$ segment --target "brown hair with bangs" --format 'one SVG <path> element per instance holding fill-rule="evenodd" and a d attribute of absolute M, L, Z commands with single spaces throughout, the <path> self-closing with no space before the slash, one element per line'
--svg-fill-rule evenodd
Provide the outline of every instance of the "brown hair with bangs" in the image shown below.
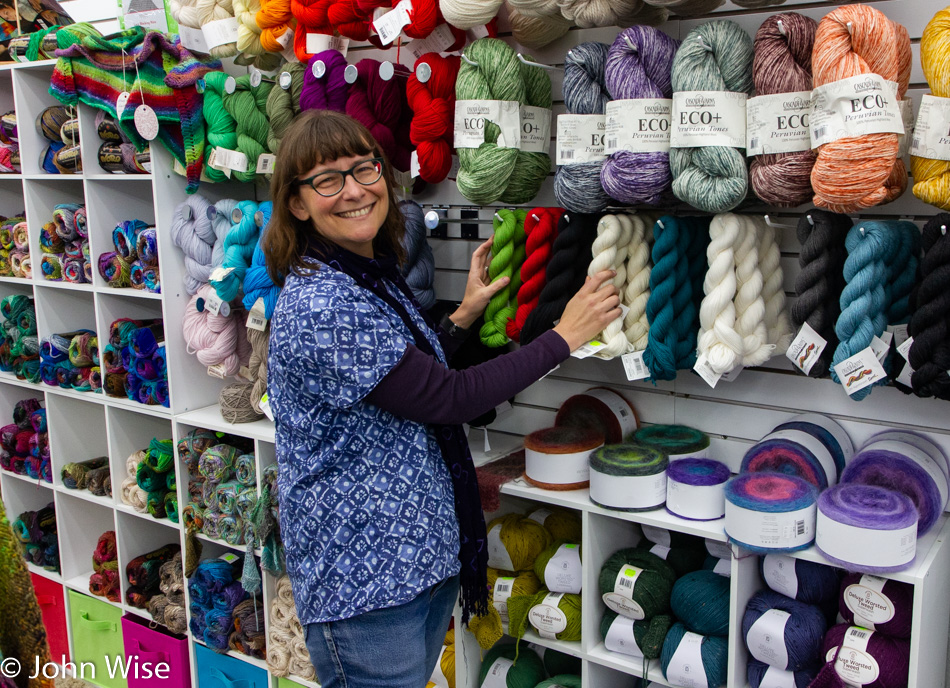
<path fill-rule="evenodd" d="M 388 213 L 373 242 L 374 255 L 394 255 L 401 265 L 406 257 L 402 242 L 405 230 L 404 219 L 395 197 L 393 173 L 388 159 L 368 129 L 353 118 L 335 111 L 309 110 L 298 115 L 285 133 L 277 154 L 275 169 L 271 181 L 272 215 L 262 242 L 268 272 L 276 285 L 282 285 L 286 274 L 293 271 L 303 275 L 311 268 L 302 260 L 309 244 L 316 244 L 324 254 L 329 253 L 334 246 L 321 235 L 312 220 L 300 221 L 290 211 L 290 199 L 301 190 L 296 181 L 318 164 L 327 163 L 343 157 L 370 155 L 384 158 L 383 175 L 386 183 L 389 202 Z"/>

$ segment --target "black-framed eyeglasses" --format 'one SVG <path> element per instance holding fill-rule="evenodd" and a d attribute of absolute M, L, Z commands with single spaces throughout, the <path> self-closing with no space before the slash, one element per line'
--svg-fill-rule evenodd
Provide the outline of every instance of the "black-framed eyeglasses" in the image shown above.
<path fill-rule="evenodd" d="M 325 171 L 311 177 L 296 181 L 296 185 L 310 185 L 320 196 L 331 197 L 341 192 L 344 188 L 347 175 L 351 176 L 360 184 L 366 186 L 374 184 L 382 177 L 383 169 L 383 160 L 380 156 L 359 163 L 348 170 L 342 171 L 333 170 Z"/>

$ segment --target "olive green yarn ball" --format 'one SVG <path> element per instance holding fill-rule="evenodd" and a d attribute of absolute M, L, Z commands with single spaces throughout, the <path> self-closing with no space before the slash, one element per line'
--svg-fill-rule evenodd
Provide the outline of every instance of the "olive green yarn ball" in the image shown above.
<path fill-rule="evenodd" d="M 495 526 L 500 526 L 500 540 L 511 561 L 511 570 L 518 571 L 532 569 L 535 561 L 540 553 L 549 546 L 552 540 L 550 533 L 540 524 L 520 514 L 509 514 L 491 521 L 487 528 L 489 534 Z M 509 568 L 494 560 L 490 556 L 489 565 L 498 568 Z"/>
<path fill-rule="evenodd" d="M 529 616 L 531 609 L 536 606 L 542 604 L 549 591 L 542 590 L 532 596 L 511 597 L 508 601 L 509 623 L 509 634 L 516 638 L 522 638 L 530 625 Z M 566 625 L 564 629 L 556 634 L 556 639 L 564 641 L 579 641 L 581 637 L 581 595 L 566 593 L 561 596 L 557 606 L 563 614 L 566 620 Z"/>
<path fill-rule="evenodd" d="M 582 688 L 582 685 L 580 676 L 569 674 L 560 674 L 553 677 L 538 684 L 535 688 Z"/>
<path fill-rule="evenodd" d="M 581 518 L 578 512 L 564 508 L 552 507 L 550 508 L 537 509 L 528 514 L 528 518 L 539 521 L 550 534 L 553 539 L 569 542 L 580 543 L 581 539 Z"/>
<path fill-rule="evenodd" d="M 558 540 L 553 543 L 540 554 L 537 558 L 534 565 L 534 572 L 538 580 L 550 589 L 552 583 L 545 579 L 545 572 L 548 563 L 562 545 L 569 545 L 577 548 L 579 559 L 583 560 L 582 550 L 579 544 L 575 543 Z"/>

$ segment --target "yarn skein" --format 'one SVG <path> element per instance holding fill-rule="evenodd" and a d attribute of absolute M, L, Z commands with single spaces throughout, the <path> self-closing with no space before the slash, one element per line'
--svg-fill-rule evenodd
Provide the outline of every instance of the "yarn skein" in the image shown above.
<path fill-rule="evenodd" d="M 731 475 L 726 464 L 710 459 L 696 458 L 688 458 L 670 462 L 667 471 L 667 494 L 666 509 L 673 514 L 691 520 L 715 520 L 723 517 L 725 513 L 725 500 L 722 487 Z"/>
<path fill-rule="evenodd" d="M 303 84 L 298 90 L 299 111 L 313 109 L 345 112 L 351 87 L 344 78 L 344 72 L 347 66 L 346 58 L 337 50 L 326 50 L 315 54 L 310 58 L 302 72 Z M 317 77 L 320 70 L 318 63 L 322 64 L 323 75 Z"/>
<path fill-rule="evenodd" d="M 673 623 L 673 617 L 666 615 L 657 615 L 648 621 L 644 620 L 637 621 L 629 619 L 607 609 L 604 613 L 600 626 L 600 630 L 608 650 L 636 656 L 641 656 L 646 659 L 658 659 L 661 653 L 664 640 Z M 622 624 L 630 627 L 637 647 L 630 647 L 625 643 L 616 647 L 611 641 L 610 628 L 615 624 Z"/>
<path fill-rule="evenodd" d="M 612 2 L 601 0 L 558 0 L 558 4 L 564 17 L 582 28 L 592 28 L 606 26 L 628 27 L 635 24 L 658 25 L 667 20 L 668 12 L 663 8 L 647 4 L 640 0 L 619 0 Z"/>
<path fill-rule="evenodd" d="M 627 441 L 656 449 L 667 455 L 671 461 L 687 458 L 704 458 L 710 446 L 710 439 L 708 435 L 696 429 L 680 425 L 658 425 L 645 426 L 637 429 Z"/>
<path fill-rule="evenodd" d="M 567 593 L 552 593 L 546 590 L 542 590 L 531 596 L 513 596 L 508 599 L 509 621 L 509 633 L 516 638 L 523 637 L 530 624 L 538 630 L 553 634 L 559 640 L 571 642 L 581 640 L 581 595 Z M 563 625 L 563 629 L 558 631 L 552 630 L 559 626 L 555 620 L 553 628 L 545 623 L 539 623 L 535 615 L 536 610 L 543 616 L 559 617 Z"/>
<path fill-rule="evenodd" d="M 532 568 L 534 562 L 539 554 L 551 544 L 551 537 L 547 530 L 540 524 L 519 514 L 509 514 L 493 520 L 488 524 L 489 544 L 489 566 L 509 571 L 521 571 Z"/>
<path fill-rule="evenodd" d="M 510 0 L 506 0 L 505 4 L 508 11 L 508 21 L 511 27 L 511 31 L 517 43 L 533 50 L 539 50 L 567 34 L 574 23 L 564 18 L 555 8 L 556 13 L 552 15 L 534 16 L 515 8 L 515 3 Z"/>
<path fill-rule="evenodd" d="M 760 568 L 763 580 L 769 588 L 776 592 L 803 603 L 823 607 L 835 600 L 839 589 L 839 575 L 834 568 L 821 564 L 794 558 L 784 554 L 770 553 L 760 559 Z"/>
<path fill-rule="evenodd" d="M 434 259 L 431 247 L 427 241 L 423 210 L 417 202 L 407 200 L 399 203 L 399 205 L 405 219 L 405 233 L 403 237 L 403 244 L 406 251 L 406 258 L 401 271 L 416 300 L 423 309 L 429 309 L 437 302 L 434 288 L 435 270 Z"/>
<path fill-rule="evenodd" d="M 409 106 L 414 114 L 410 130 L 410 139 L 415 146 L 419 164 L 419 176 L 427 182 L 438 183 L 446 179 L 452 164 L 453 122 L 455 106 L 455 85 L 461 61 L 457 56 L 442 56 L 437 53 L 426 53 L 417 59 L 407 83 L 406 92 Z M 417 78 L 417 71 L 421 64 L 426 64 L 431 72 L 425 84 Z"/>
<path fill-rule="evenodd" d="M 736 275 L 736 250 L 744 233 L 739 217 L 730 213 L 715 215 L 710 225 L 710 242 L 706 251 L 708 266 L 704 280 L 704 296 L 700 309 L 700 329 L 697 337 L 698 355 L 704 356 L 711 369 L 718 374 L 725 374 L 741 364 L 744 350 L 744 340 L 736 330 L 736 310 L 734 302 L 737 284 Z"/>
<path fill-rule="evenodd" d="M 950 73 L 947 62 L 943 57 L 950 25 L 950 7 L 938 11 L 924 28 L 920 42 L 920 57 L 924 75 L 934 97 L 945 98 L 950 97 Z M 950 210 L 950 162 L 911 155 L 911 173 L 914 180 L 913 194 L 925 202 L 945 210 Z"/>
<path fill-rule="evenodd" d="M 755 222 L 748 216 L 739 216 L 745 231 L 740 237 L 736 252 L 736 270 L 737 286 L 735 302 L 737 332 L 743 339 L 743 355 L 742 364 L 746 367 L 760 365 L 770 357 L 774 347 L 768 341 L 768 329 L 766 323 L 767 312 L 763 296 L 765 284 L 759 250 L 759 238 Z"/>
<path fill-rule="evenodd" d="M 665 504 L 667 487 L 666 469 L 669 461 L 666 455 L 654 449 L 634 444 L 616 444 L 603 447 L 591 453 L 589 458 L 590 472 L 590 500 L 598 506 L 624 511 L 642 511 L 655 509 Z"/>
<path fill-rule="evenodd" d="M 614 611 L 635 620 L 650 619 L 659 614 L 667 614 L 670 609 L 670 598 L 677 575 L 670 565 L 659 557 L 645 550 L 634 548 L 626 548 L 616 552 L 607 559 L 601 569 L 598 580 L 598 589 L 608 607 Z M 624 590 L 626 586 L 618 585 L 618 578 L 622 578 L 631 567 L 641 570 L 634 579 L 633 588 L 627 596 L 617 591 L 618 587 Z"/>
<path fill-rule="evenodd" d="M 515 317 L 506 324 L 506 333 L 511 340 L 520 341 L 521 331 L 530 313 L 537 305 L 546 281 L 546 267 L 551 257 L 559 219 L 563 212 L 561 208 L 535 208 L 527 213 L 524 224 L 525 236 L 525 259 L 521 267 L 521 276 L 522 284 L 517 293 L 517 306 Z"/>
<path fill-rule="evenodd" d="M 757 592 L 749 601 L 742 618 L 742 634 L 751 655 L 759 660 L 788 671 L 800 671 L 817 663 L 827 624 L 824 614 L 818 608 L 792 599 L 768 589 Z M 756 634 L 753 629 L 765 616 L 786 617 L 783 628 L 786 665 L 781 666 L 768 642 L 763 643 L 755 642 Z"/>
<path fill-rule="evenodd" d="M 518 573 L 503 571 L 489 567 L 487 573 L 487 584 L 491 592 L 490 597 L 491 604 L 486 615 L 476 615 L 471 618 L 468 626 L 482 649 L 488 650 L 498 642 L 508 630 L 510 616 L 508 612 L 508 600 L 517 596 L 532 596 L 544 587 L 533 571 L 523 571 Z"/>
<path fill-rule="evenodd" d="M 588 276 L 593 276 L 602 270 L 613 269 L 616 273 L 611 282 L 617 289 L 620 294 L 624 293 L 626 277 L 625 265 L 628 254 L 628 247 L 633 234 L 633 218 L 625 213 L 605 214 L 597 224 L 597 236 L 592 245 L 593 258 L 588 268 Z M 598 358 L 612 359 L 626 352 L 628 343 L 623 327 L 623 320 L 622 316 L 608 324 L 598 338 L 606 345 L 595 353 Z"/>
<path fill-rule="evenodd" d="M 628 255 L 625 268 L 626 274 L 623 302 L 629 309 L 623 321 L 624 333 L 628 343 L 627 351 L 644 351 L 648 343 L 649 322 L 646 309 L 650 294 L 650 277 L 652 266 L 651 254 L 653 237 L 653 222 L 645 219 L 639 215 L 632 215 L 633 231 L 628 248 Z"/>
<path fill-rule="evenodd" d="M 730 583 L 729 579 L 707 570 L 699 570 L 688 573 L 677 580 L 672 590 L 670 603 L 673 614 L 691 631 L 703 635 L 728 636 L 730 607 Z"/>
<path fill-rule="evenodd" d="M 808 547 L 814 539 L 817 489 L 813 485 L 799 477 L 775 473 L 750 473 L 737 476 L 729 481 L 724 488 L 726 500 L 725 531 L 731 541 L 754 552 L 765 553 L 776 551 L 796 551 Z M 775 535 L 775 523 L 788 524 L 779 537 Z M 769 522 L 768 526 L 762 527 L 764 522 Z"/>
<path fill-rule="evenodd" d="M 921 242 L 923 253 L 920 263 L 918 282 L 912 299 L 915 304 L 907 332 L 915 339 L 909 351 L 908 362 L 913 368 L 912 383 L 914 394 L 920 397 L 933 397 L 950 400 L 950 322 L 950 296 L 945 288 L 947 270 L 950 265 L 950 236 L 946 231 L 950 226 L 950 214 L 940 213 L 927 222 L 923 230 Z"/>
<path fill-rule="evenodd" d="M 484 686 L 489 673 L 496 677 L 504 676 L 504 681 L 508 688 L 522 688 L 533 687 L 543 680 L 545 675 L 544 665 L 536 653 L 529 649 L 519 649 L 512 645 L 496 645 L 485 653 L 479 673 L 478 686 Z M 496 686 L 498 681 L 503 679 L 496 678 Z"/>
<path fill-rule="evenodd" d="M 706 686 L 719 686 L 724 685 L 727 679 L 728 661 L 728 639 L 716 636 L 704 636 L 692 633 L 692 638 L 701 644 L 700 650 Z M 685 673 L 681 674 L 682 666 L 676 659 L 677 651 L 689 632 L 683 623 L 678 622 L 672 626 L 665 639 L 661 655 L 661 666 L 664 676 L 668 680 L 673 680 L 682 675 L 685 679 L 692 667 L 688 668 Z"/>
<path fill-rule="evenodd" d="M 524 225 L 527 213 L 525 209 L 508 210 L 500 208 L 493 217 L 494 237 L 491 248 L 492 257 L 489 267 L 489 278 L 491 282 L 501 279 L 509 279 L 508 283 L 493 295 L 484 313 L 484 323 L 480 331 L 480 337 L 483 344 L 492 348 L 504 346 L 508 341 L 506 327 L 508 321 L 514 317 L 517 305 L 515 296 L 522 283 L 519 269 L 525 258 L 525 240 Z"/>
<path fill-rule="evenodd" d="M 774 667 L 750 657 L 747 663 L 747 677 L 751 688 L 758 688 L 771 685 L 783 685 L 792 688 L 807 688 L 817 673 L 817 669 L 812 667 L 800 671 L 790 672 Z"/>
<path fill-rule="evenodd" d="M 912 631 L 914 589 L 910 584 L 866 574 L 848 573 L 841 580 L 837 609 L 846 622 L 879 632 L 891 637 L 900 638 L 910 638 Z"/>
<path fill-rule="evenodd" d="M 851 662 L 847 652 L 838 652 L 838 648 L 846 641 L 848 633 L 856 633 L 862 646 L 866 639 L 867 645 L 860 658 L 862 663 L 870 659 L 872 674 L 876 668 L 877 679 L 865 684 L 863 688 L 897 688 L 908 685 L 910 645 L 908 640 L 890 637 L 882 633 L 859 628 L 845 623 L 830 627 L 824 639 L 822 658 L 830 662 L 835 659 L 834 668 L 840 680 L 850 681 L 861 675 L 861 669 Z M 822 680 L 820 674 L 816 681 Z"/>
<path fill-rule="evenodd" d="M 289 63 L 284 66 L 278 79 L 279 86 L 271 89 L 265 107 L 269 128 L 267 146 L 271 153 L 277 155 L 282 137 L 293 120 L 300 111 L 300 98 L 304 81 L 304 66 L 298 63 Z M 287 78 L 291 79 L 288 88 L 284 88 L 283 84 Z"/>

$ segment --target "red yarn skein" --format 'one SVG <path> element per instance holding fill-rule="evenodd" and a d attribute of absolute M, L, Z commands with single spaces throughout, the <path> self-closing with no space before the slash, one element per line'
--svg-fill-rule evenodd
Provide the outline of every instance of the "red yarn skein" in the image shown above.
<path fill-rule="evenodd" d="M 542 290 L 546 282 L 546 267 L 551 255 L 552 246 L 557 233 L 557 226 L 564 209 L 539 207 L 528 212 L 524 227 L 526 235 L 526 258 L 521 267 L 522 284 L 517 295 L 518 305 L 514 320 L 507 321 L 506 332 L 511 340 L 520 341 L 520 332 L 528 316 L 537 304 Z"/>
<path fill-rule="evenodd" d="M 371 19 L 372 13 L 367 14 L 362 12 L 358 6 L 356 0 L 336 0 L 327 7 L 327 15 L 329 22 L 341 35 L 354 40 L 367 41 L 370 37 Z"/>
<path fill-rule="evenodd" d="M 382 79 L 379 74 L 380 61 L 367 58 L 356 63 L 357 81 L 351 85 L 346 107 L 346 113 L 363 124 L 370 130 L 392 164 L 396 169 L 404 171 L 410 168 L 411 149 L 408 144 L 411 113 L 407 103 L 404 78 L 408 75 L 408 69 L 404 65 L 394 64 L 396 75 L 388 81 Z"/>
<path fill-rule="evenodd" d="M 420 170 L 420 177 L 427 182 L 436 183 L 443 181 L 451 168 L 453 148 L 453 131 L 455 100 L 455 85 L 460 63 L 459 56 L 443 57 L 437 53 L 428 53 L 417 59 L 407 83 L 407 93 L 408 103 L 414 114 L 410 130 L 410 140 L 416 146 Z M 421 63 L 427 63 L 431 70 L 431 76 L 425 84 L 417 79 L 415 71 Z"/>
<path fill-rule="evenodd" d="M 333 35 L 333 29 L 328 20 L 327 9 L 336 0 L 291 0 L 291 11 L 297 22 L 294 38 L 294 51 L 298 61 L 307 62 L 313 55 L 306 50 L 307 34 L 316 34 Z"/>
<path fill-rule="evenodd" d="M 424 38 L 428 36 L 439 26 L 447 23 L 441 11 L 437 0 L 412 0 L 412 7 L 409 13 L 410 23 L 404 27 L 402 32 L 409 38 Z M 455 40 L 452 45 L 444 49 L 449 52 L 461 49 L 466 43 L 466 33 L 458 28 L 448 25 Z"/>

